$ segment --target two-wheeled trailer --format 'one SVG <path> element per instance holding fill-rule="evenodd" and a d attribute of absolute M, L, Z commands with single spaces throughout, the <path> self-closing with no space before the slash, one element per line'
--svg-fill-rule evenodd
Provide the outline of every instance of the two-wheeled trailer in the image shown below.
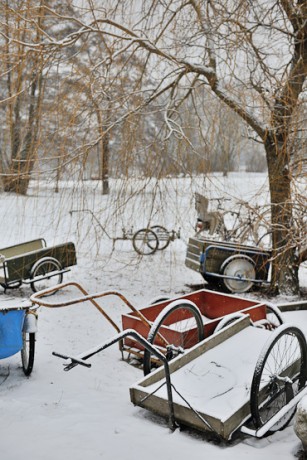
<path fill-rule="evenodd" d="M 19 287 L 23 284 L 30 284 L 32 290 L 36 292 L 42 289 L 61 283 L 65 272 L 69 271 L 68 267 L 77 264 L 75 245 L 71 242 L 48 247 L 44 238 L 40 238 L 0 249 L 0 284 L 5 290 Z"/>
<path fill-rule="evenodd" d="M 37 307 L 33 306 L 28 300 L 22 299 L 5 298 L 0 301 L 0 359 L 2 360 L 21 352 L 22 367 L 25 375 L 29 376 L 32 371 L 34 363 L 35 347 L 35 338 L 37 330 Z"/>
<path fill-rule="evenodd" d="M 209 283 L 228 292 L 237 293 L 241 293 L 249 291 L 255 285 L 269 284 L 271 252 L 254 246 L 250 246 L 200 237 L 193 237 L 189 239 L 185 261 L 185 265 L 189 268 L 200 273 L 205 280 Z"/>
<path fill-rule="evenodd" d="M 117 291 L 108 291 L 90 294 L 79 284 L 74 282 L 68 282 L 33 294 L 30 299 L 35 305 L 56 308 L 64 307 L 89 301 L 110 323 L 118 333 L 127 330 L 134 330 L 151 343 L 159 347 L 160 351 L 170 360 L 196 344 L 244 314 L 248 314 L 252 323 L 270 329 L 278 327 L 283 321 L 279 310 L 274 306 L 228 294 L 224 294 L 204 289 L 170 299 L 163 298 L 157 299 L 145 307 L 138 309 L 132 305 L 124 295 Z M 129 358 L 137 359 L 143 367 L 145 375 L 150 373 L 152 369 L 160 365 L 154 356 L 131 338 L 127 337 L 120 343 L 121 353 Z M 111 296 L 116 297 L 128 307 L 129 311 L 121 315 L 121 325 L 116 324 L 98 302 L 102 299 Z M 50 300 L 49 295 L 67 287 L 77 290 L 79 296 L 67 300 L 55 299 Z"/>
<path fill-rule="evenodd" d="M 307 393 L 307 350 L 306 339 L 300 328 L 285 324 L 272 331 L 251 326 L 249 316 L 241 318 L 209 337 L 169 363 L 169 377 L 172 392 L 173 418 L 178 424 L 214 434 L 225 440 L 230 440 L 235 432 L 239 432 L 260 438 L 273 433 L 286 427 L 294 415 L 298 403 Z M 167 417 L 170 413 L 169 391 L 166 385 L 165 372 L 162 367 L 135 383 L 130 389 L 130 397 L 133 404 L 149 410 L 159 415 Z"/>
<path fill-rule="evenodd" d="M 113 250 L 117 241 L 124 241 L 131 240 L 133 248 L 138 255 L 152 255 L 157 251 L 161 251 L 167 248 L 171 242 L 175 241 L 175 239 L 180 239 L 180 227 L 177 231 L 173 230 L 169 231 L 163 225 L 151 225 L 136 231 L 131 227 L 130 229 L 122 228 L 122 233 L 120 236 L 112 237 L 98 219 L 92 210 L 88 209 L 83 209 L 79 210 L 71 210 L 70 214 L 82 212 L 91 214 L 92 218 L 100 228 L 105 235 L 113 242 Z"/>
<path fill-rule="evenodd" d="M 69 370 L 80 364 L 90 368 L 89 358 L 119 341 L 121 350 L 142 356 L 146 376 L 130 388 L 131 401 L 137 405 L 169 418 L 171 427 L 175 428 L 179 424 L 214 433 L 222 439 L 229 440 L 238 429 L 247 434 L 260 437 L 285 427 L 293 416 L 297 403 L 307 392 L 307 348 L 305 336 L 298 327 L 283 324 L 278 309 L 263 303 L 259 303 L 231 295 L 202 290 L 173 299 L 163 300 L 136 311 L 122 294 L 113 291 L 89 295 L 81 286 L 74 284 L 84 296 L 61 303 L 52 303 L 41 296 L 51 293 L 46 290 L 32 295 L 31 299 L 34 304 L 50 307 L 62 307 L 90 300 L 108 319 L 106 314 L 97 303 L 98 299 L 110 295 L 118 296 L 132 311 L 122 316 L 123 331 L 116 324 L 117 335 L 76 356 L 55 352 L 55 355 L 68 360 L 65 370 Z M 58 291 L 68 285 L 59 285 Z M 147 358 L 149 368 L 145 368 Z"/>

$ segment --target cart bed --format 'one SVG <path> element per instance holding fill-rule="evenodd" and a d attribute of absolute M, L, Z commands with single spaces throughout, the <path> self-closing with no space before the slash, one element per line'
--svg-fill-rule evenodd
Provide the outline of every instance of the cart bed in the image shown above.
<path fill-rule="evenodd" d="M 31 275 L 31 269 L 37 260 L 47 257 L 51 257 L 57 259 L 63 268 L 65 268 L 76 264 L 76 252 L 74 244 L 70 242 L 50 247 L 46 247 L 43 239 L 40 239 L 7 248 L 1 249 L 0 254 L 4 256 L 3 267 L 0 271 L 0 283 L 5 285 L 17 281 L 30 279 Z"/>
<path fill-rule="evenodd" d="M 202 274 L 204 270 L 200 260 L 201 255 L 207 250 L 208 252 L 206 258 L 205 271 L 211 273 L 220 274 L 220 270 L 223 263 L 228 257 L 236 254 L 247 255 L 254 261 L 256 269 L 256 277 L 260 280 L 267 280 L 269 267 L 268 261 L 271 255 L 268 251 L 264 251 L 257 247 L 238 244 L 236 243 L 224 242 L 202 238 L 191 237 L 189 240 L 187 250 L 185 261 L 185 265 L 189 268 Z"/>
<path fill-rule="evenodd" d="M 0 301 L 0 359 L 3 359 L 13 355 L 20 351 L 23 345 L 22 336 L 22 329 L 26 312 L 32 305 L 27 299 L 22 299 L 4 298 L 6 299 Z"/>
<path fill-rule="evenodd" d="M 171 380 L 174 387 L 187 401 L 189 405 L 179 396 L 177 392 L 173 390 L 175 417 L 178 422 L 203 431 L 214 431 L 225 439 L 229 439 L 232 433 L 248 419 L 250 415 L 249 401 L 250 397 L 250 387 L 257 360 L 264 344 L 270 335 L 269 331 L 249 326 L 249 319 L 245 317 L 216 334 L 210 337 L 170 363 Z M 131 401 L 136 405 L 143 407 L 163 416 L 168 416 L 168 402 L 166 384 L 159 388 L 164 381 L 164 368 L 160 368 L 143 379 L 130 388 Z M 208 422 L 212 429 L 207 426 L 194 411 L 196 411 Z"/>
<path fill-rule="evenodd" d="M 189 294 L 148 306 L 139 310 L 144 317 L 150 322 L 154 321 L 162 310 L 172 302 L 180 299 L 184 303 L 185 299 L 193 302 L 199 308 L 203 321 L 205 338 L 213 333 L 220 320 L 226 315 L 241 311 L 248 313 L 253 321 L 258 321 L 266 318 L 266 308 L 265 304 L 238 296 L 229 294 L 225 294 L 204 289 Z M 134 329 L 146 338 L 149 332 L 149 327 L 145 324 L 137 313 L 132 312 L 122 315 L 122 329 Z M 177 321 L 175 316 L 172 317 L 173 324 L 169 324 L 168 328 L 164 330 L 163 334 L 170 343 L 183 343 L 183 336 L 186 331 L 174 331 L 174 326 L 180 321 L 184 322 L 186 318 L 182 318 L 182 316 L 178 316 Z M 129 351 L 129 348 L 136 348 L 142 350 L 142 346 L 130 338 L 125 338 L 125 346 Z"/>

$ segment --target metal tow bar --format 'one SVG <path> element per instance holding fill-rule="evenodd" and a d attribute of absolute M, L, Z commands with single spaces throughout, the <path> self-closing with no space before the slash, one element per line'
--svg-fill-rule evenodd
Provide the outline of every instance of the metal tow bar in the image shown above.
<path fill-rule="evenodd" d="M 68 371 L 78 365 L 82 365 L 86 367 L 91 367 L 91 364 L 86 362 L 87 359 L 129 336 L 132 336 L 136 340 L 155 356 L 162 361 L 164 365 L 168 399 L 169 413 L 169 426 L 171 430 L 175 430 L 177 427 L 174 414 L 174 408 L 170 375 L 169 365 L 166 357 L 156 348 L 137 332 L 132 329 L 128 329 L 116 335 L 107 341 L 75 357 L 56 352 L 51 353 L 55 356 L 65 359 L 70 359 L 71 363 L 65 366 L 64 370 Z"/>

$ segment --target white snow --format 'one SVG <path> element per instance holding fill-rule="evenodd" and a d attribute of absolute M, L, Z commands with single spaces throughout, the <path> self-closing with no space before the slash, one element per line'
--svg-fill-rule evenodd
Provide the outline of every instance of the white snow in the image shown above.
<path fill-rule="evenodd" d="M 130 403 L 129 387 L 142 378 L 142 371 L 122 360 L 118 346 L 114 346 L 89 359 L 92 365 L 89 369 L 79 366 L 68 372 L 63 371 L 64 361 L 52 355 L 53 351 L 76 356 L 115 335 L 116 331 L 90 302 L 62 308 L 39 308 L 38 329 L 34 370 L 29 379 L 23 375 L 19 354 L 0 361 L 0 455 L 2 460 L 18 460 L 22 458 L 34 460 L 90 460 L 120 458 L 127 460 L 143 459 L 184 460 L 194 458 L 250 460 L 262 459 L 295 459 L 302 446 L 294 432 L 292 424 L 283 431 L 262 440 L 242 435 L 229 446 L 217 444 L 200 433 L 191 430 L 170 432 L 165 420 Z M 192 235 L 196 217 L 193 192 L 206 190 L 210 196 L 218 196 L 226 190 L 232 196 L 238 196 L 253 203 L 257 198 L 262 204 L 267 198 L 266 178 L 262 175 L 232 174 L 227 179 L 219 175 L 191 184 L 188 179 L 170 180 L 166 194 L 166 181 L 158 184 L 150 182 L 141 194 L 132 194 L 141 184 L 111 181 L 111 194 L 107 197 L 101 195 L 99 188 L 89 182 L 81 185 L 67 184 L 55 195 L 50 184 L 32 184 L 27 197 L 2 194 L 0 202 L 1 228 L 1 248 L 43 236 L 49 245 L 70 241 L 76 242 L 78 263 L 65 277 L 63 281 L 77 281 L 90 293 L 105 291 L 121 291 L 136 308 L 146 307 L 152 298 L 159 296 L 174 297 L 190 291 L 188 284 L 202 284 L 202 278 L 184 265 L 187 238 Z M 93 219 L 90 213 L 68 213 L 72 209 L 92 209 L 101 224 L 112 237 L 120 236 L 122 227 L 138 229 L 147 225 L 148 221 L 174 229 L 181 227 L 182 239 L 176 240 L 164 251 L 142 258 L 133 251 L 131 241 L 116 241 L 115 246 Z M 120 327 L 122 313 L 127 312 L 127 307 L 119 298 L 110 296 L 98 302 Z M 1 305 L 5 298 L 28 299 L 32 293 L 27 285 L 19 289 L 0 294 Z M 54 301 L 80 296 L 75 289 L 69 288 L 54 297 Z M 307 287 L 306 268 L 301 267 L 300 278 L 302 286 Z M 300 316 L 300 325 L 307 317 L 307 313 Z M 286 300 L 280 297 L 276 301 L 280 303 Z M 152 210 L 151 203 L 154 197 L 155 203 Z"/>

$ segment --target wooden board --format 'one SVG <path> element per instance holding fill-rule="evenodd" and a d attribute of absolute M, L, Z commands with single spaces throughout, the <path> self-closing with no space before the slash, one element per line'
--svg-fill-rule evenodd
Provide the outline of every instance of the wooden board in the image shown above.
<path fill-rule="evenodd" d="M 235 312 L 244 311 L 250 315 L 253 321 L 258 321 L 266 317 L 266 312 L 264 304 L 259 303 L 254 300 L 247 299 L 236 295 L 221 293 L 209 290 L 203 289 L 191 293 L 154 304 L 144 308 L 140 308 L 139 312 L 151 323 L 156 319 L 163 309 L 175 301 L 181 301 L 188 300 L 193 302 L 199 309 L 203 319 L 205 337 L 211 335 L 219 322 L 224 316 Z M 122 315 L 122 330 L 133 329 L 146 338 L 149 332 L 149 326 L 145 324 L 137 312 L 131 312 Z M 179 343 L 185 347 L 185 331 L 174 333 L 169 322 L 167 327 L 164 323 L 163 330 L 163 334 L 170 343 Z M 128 337 L 124 342 L 128 348 L 135 347 L 139 349 L 144 348 L 133 339 Z M 173 314 L 170 318 L 169 321 L 174 323 L 183 319 L 178 309 L 177 314 Z M 189 346 L 193 345 L 189 340 Z"/>
<path fill-rule="evenodd" d="M 57 259 L 61 264 L 62 268 L 68 267 L 76 264 L 76 253 L 74 244 L 70 242 L 50 247 L 48 247 L 33 251 L 28 252 L 21 255 L 9 258 L 4 261 L 5 279 L 5 283 L 21 280 L 25 280 L 30 278 L 31 270 L 35 262 L 44 257 L 51 257 Z"/>
<path fill-rule="evenodd" d="M 231 325 L 192 348 L 183 355 L 170 362 L 171 381 L 178 392 L 173 391 L 175 417 L 178 422 L 203 431 L 213 431 L 226 440 L 230 438 L 232 433 L 246 421 L 250 415 L 249 403 L 250 395 L 250 387 L 257 360 L 264 345 L 270 334 L 269 331 L 249 326 L 249 318 L 246 317 L 237 321 Z M 164 368 L 159 368 L 158 370 L 145 377 L 130 388 L 130 396 L 133 404 L 143 407 L 163 416 L 168 416 L 168 402 L 165 381 Z"/>

